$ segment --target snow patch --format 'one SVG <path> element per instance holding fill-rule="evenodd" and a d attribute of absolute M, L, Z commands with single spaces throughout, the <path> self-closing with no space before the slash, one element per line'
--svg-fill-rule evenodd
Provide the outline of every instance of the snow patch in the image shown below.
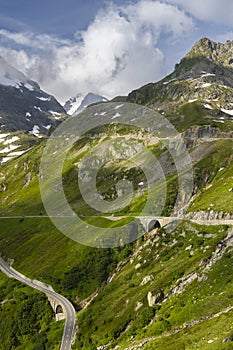
<path fill-rule="evenodd" d="M 62 114 L 63 113 L 56 112 L 51 110 L 47 111 L 54 116 L 61 116 Z"/>
<path fill-rule="evenodd" d="M 199 99 L 191 99 L 187 102 L 192 103 L 198 100 Z"/>
<path fill-rule="evenodd" d="M 1 134 L 0 132 L 0 139 L 3 139 L 10 135 L 9 133 L 5 133 Z"/>
<path fill-rule="evenodd" d="M 225 121 L 221 120 L 212 120 L 215 122 L 221 123 L 225 123 Z"/>
<path fill-rule="evenodd" d="M 211 73 L 205 73 L 200 77 L 204 77 L 215 76 L 215 74 Z"/>
<path fill-rule="evenodd" d="M 39 133 L 40 135 L 40 130 L 38 125 L 34 125 L 32 131 L 30 131 L 30 135 L 31 134 L 39 138 L 40 138 Z"/>
<path fill-rule="evenodd" d="M 112 120 L 121 116 L 121 114 L 117 112 L 111 119 L 112 119 Z"/>
<path fill-rule="evenodd" d="M 212 85 L 211 83 L 205 83 L 201 86 L 204 87 L 208 87 Z"/>
<path fill-rule="evenodd" d="M 214 109 L 208 104 L 204 104 L 204 107 L 211 110 Z"/>
<path fill-rule="evenodd" d="M 25 114 L 26 117 L 31 117 L 32 116 L 30 112 L 26 112 L 26 116 Z"/>
<path fill-rule="evenodd" d="M 233 110 L 229 110 L 222 108 L 221 107 L 221 111 L 229 115 L 233 116 Z"/>
<path fill-rule="evenodd" d="M 40 111 L 41 113 L 42 111 L 42 109 L 40 107 L 36 106 L 34 106 L 34 108 Z"/>
<path fill-rule="evenodd" d="M 45 129 L 49 130 L 50 129 L 52 125 L 48 125 L 46 126 L 42 125 Z"/>
<path fill-rule="evenodd" d="M 7 140 L 2 144 L 6 145 L 10 144 L 19 140 L 19 137 L 18 136 L 14 136 L 10 139 Z"/>
<path fill-rule="evenodd" d="M 178 79 L 174 78 L 173 79 L 163 82 L 163 86 L 164 85 L 170 84 L 169 83 L 177 80 Z"/>
<path fill-rule="evenodd" d="M 12 159 L 12 157 L 3 157 L 1 160 L 1 164 L 5 163 Z"/>
<path fill-rule="evenodd" d="M 34 91 L 34 87 L 31 85 L 27 83 L 23 85 L 30 91 Z"/>
<path fill-rule="evenodd" d="M 116 110 L 124 106 L 124 104 L 119 104 L 121 105 L 118 105 L 115 107 L 115 111 Z"/>
<path fill-rule="evenodd" d="M 10 157 L 20 156 L 21 155 L 25 153 L 26 151 L 25 149 L 24 151 L 20 151 L 12 152 L 9 154 L 7 155 Z"/>
<path fill-rule="evenodd" d="M 38 99 L 42 101 L 50 101 L 51 99 L 51 97 L 46 97 L 48 98 L 44 97 L 35 97 Z"/>
<path fill-rule="evenodd" d="M 20 145 L 8 145 L 10 146 L 3 148 L 5 149 L 0 150 L 0 152 L 1 154 L 6 153 L 8 153 L 20 147 Z"/>
<path fill-rule="evenodd" d="M 105 116 L 107 113 L 108 112 L 104 112 L 100 113 L 101 116 Z"/>
<path fill-rule="evenodd" d="M 219 84 L 218 86 L 226 89 L 229 89 L 229 86 Z"/>

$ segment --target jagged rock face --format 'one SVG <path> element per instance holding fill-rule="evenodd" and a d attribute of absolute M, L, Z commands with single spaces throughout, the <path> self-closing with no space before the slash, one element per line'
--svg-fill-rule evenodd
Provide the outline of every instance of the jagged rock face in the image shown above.
<path fill-rule="evenodd" d="M 76 115 L 80 113 L 86 108 L 90 105 L 96 103 L 100 102 L 104 102 L 109 101 L 104 97 L 90 92 L 87 95 L 83 94 L 78 94 L 77 96 L 73 97 L 72 97 L 67 101 L 65 102 L 63 106 L 67 113 L 67 114 L 72 115 Z"/>
<path fill-rule="evenodd" d="M 38 133 L 45 134 L 50 127 L 56 124 L 58 119 L 66 112 L 56 99 L 52 96 L 44 92 L 37 83 L 29 79 L 22 73 L 7 63 L 4 59 L 0 57 L 0 131 L 32 131 L 36 125 Z"/>
<path fill-rule="evenodd" d="M 197 42 L 193 47 L 186 57 L 192 58 L 191 57 L 203 56 L 214 62 L 217 62 L 224 66 L 229 67 L 229 66 L 233 68 L 233 41 L 228 40 L 226 43 L 218 43 L 211 40 L 207 38 L 203 38 Z"/>
<path fill-rule="evenodd" d="M 164 295 L 163 291 L 161 291 L 157 292 L 154 296 L 153 293 L 150 291 L 149 290 L 147 297 L 148 305 L 149 307 L 153 307 L 156 304 L 162 302 L 163 298 L 164 300 Z"/>
<path fill-rule="evenodd" d="M 34 125 L 38 125 L 41 133 L 45 133 L 47 127 L 54 125 L 58 117 L 65 113 L 64 109 L 60 105 L 55 99 L 55 98 L 45 93 L 39 89 L 29 90 L 22 85 L 20 89 L 10 86 L 6 86 L 0 85 L 0 123 L 2 127 L 1 130 L 8 131 L 17 131 L 21 130 L 30 131 L 33 129 Z"/>
<path fill-rule="evenodd" d="M 99 95 L 97 95 L 93 93 L 88 93 L 82 100 L 80 103 L 80 104 L 74 113 L 74 115 L 76 115 L 80 113 L 87 107 L 92 104 L 100 102 L 105 102 L 109 101 L 104 97 Z"/>

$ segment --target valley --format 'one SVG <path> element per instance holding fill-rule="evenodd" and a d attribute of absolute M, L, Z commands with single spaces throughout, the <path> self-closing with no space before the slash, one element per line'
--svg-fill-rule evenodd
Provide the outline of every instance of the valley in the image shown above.
<path fill-rule="evenodd" d="M 205 38 L 197 42 L 189 53 L 176 65 L 173 73 L 156 83 L 151 83 L 131 92 L 128 96 L 115 97 L 112 101 L 97 100 L 78 114 L 69 117 L 62 106 L 52 97 L 41 91 L 37 83 L 31 82 L 29 92 L 26 78 L 11 70 L 22 82 L 12 87 L 0 81 L 0 87 L 16 101 L 9 112 L 0 102 L 0 151 L 1 159 L 0 182 L 0 253 L 5 262 L 31 280 L 37 280 L 50 285 L 74 306 L 77 326 L 72 346 L 68 342 L 67 349 L 92 350 L 158 350 L 231 349 L 233 345 L 232 262 L 233 240 L 233 70 L 230 58 L 233 42 L 219 45 Z M 0 332 L 4 332 L 4 321 L 16 330 L 12 334 L 8 331 L 0 349 L 11 350 L 14 339 L 14 349 L 21 350 L 66 349 L 62 341 L 64 321 L 57 321 L 45 297 L 0 274 Z M 35 319 L 36 329 L 23 329 L 16 321 L 18 311 L 25 318 L 21 305 L 30 300 L 31 294 L 40 305 L 42 321 Z M 24 103 L 17 102 L 18 94 L 24 94 Z M 151 225 L 149 220 L 158 220 Z"/>

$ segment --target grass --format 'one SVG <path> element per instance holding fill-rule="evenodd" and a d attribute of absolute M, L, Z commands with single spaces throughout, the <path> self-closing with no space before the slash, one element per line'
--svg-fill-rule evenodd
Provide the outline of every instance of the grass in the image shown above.
<path fill-rule="evenodd" d="M 122 350 L 132 342 L 131 337 L 136 341 L 147 337 L 164 335 L 168 331 L 181 326 L 184 322 L 188 322 L 218 312 L 231 304 L 231 293 L 232 283 L 230 276 L 232 269 L 230 255 L 226 255 L 221 262 L 217 263 L 211 272 L 207 273 L 208 279 L 202 283 L 195 281 L 180 295 L 175 295 L 154 309 L 155 319 L 152 313 L 148 313 L 147 295 L 150 290 L 155 294 L 161 290 L 166 294 L 172 286 L 176 285 L 178 279 L 194 271 L 199 271 L 201 262 L 209 257 L 216 248 L 217 244 L 226 234 L 226 227 L 208 227 L 192 225 L 187 222 L 179 227 L 170 235 L 161 230 L 140 250 L 140 254 L 135 254 L 135 258 L 125 264 L 111 283 L 102 289 L 89 307 L 78 315 L 80 327 L 75 349 L 90 349 L 110 342 L 109 349 L 118 344 Z M 152 281 L 142 286 L 141 282 L 145 276 L 153 276 Z M 138 301 L 144 304 L 139 310 L 135 311 Z M 193 255 L 185 248 L 192 246 Z M 202 232 L 202 238 L 198 237 L 197 232 Z M 138 263 L 142 264 L 138 269 L 134 269 Z M 219 299 L 220 293 L 224 293 L 224 297 Z M 89 345 L 84 341 L 89 338 Z M 150 323 L 153 318 L 154 322 Z"/>
<path fill-rule="evenodd" d="M 107 349 L 118 345 L 123 349 L 133 342 L 139 342 L 146 337 L 163 337 L 149 344 L 157 349 L 172 348 L 172 340 L 177 348 L 181 347 L 210 346 L 198 339 L 198 335 L 209 339 L 208 324 L 211 324 L 211 337 L 216 337 L 216 323 L 225 316 L 193 327 L 195 335 L 185 330 L 167 337 L 168 333 L 180 327 L 185 323 L 211 315 L 231 305 L 232 283 L 230 277 L 232 271 L 230 251 L 206 273 L 207 279 L 202 282 L 193 281 L 180 295 L 174 295 L 165 302 L 150 309 L 147 300 L 148 292 L 166 294 L 177 284 L 179 279 L 193 272 L 202 273 L 202 263 L 210 258 L 212 253 L 227 233 L 227 227 L 206 227 L 184 222 L 172 232 L 168 233 L 162 228 L 151 237 L 147 235 L 140 238 L 133 244 L 113 249 L 100 249 L 87 247 L 70 240 L 59 232 L 48 218 L 43 217 L 44 211 L 39 192 L 38 173 L 40 158 L 44 144 L 42 143 L 18 159 L 2 167 L 1 184 L 5 189 L 0 192 L 1 205 L 0 210 L 2 216 L 16 216 L 20 218 L 0 219 L 0 251 L 4 258 L 14 259 L 14 266 L 26 275 L 49 283 L 59 292 L 70 298 L 78 310 L 83 299 L 98 291 L 97 295 L 87 308 L 78 313 L 79 331 L 74 349 L 90 350 L 104 344 L 111 343 Z M 229 189 L 232 182 L 232 140 L 222 140 L 214 143 L 213 149 L 194 166 L 196 194 L 190 210 L 207 210 L 214 201 L 214 209 L 228 212 L 232 207 L 232 193 Z M 123 129 L 118 130 L 112 124 L 109 135 L 87 135 L 70 150 L 63 169 L 63 183 L 67 198 L 75 210 L 82 214 L 82 218 L 86 223 L 100 227 L 114 227 L 130 222 L 131 218 L 124 219 L 117 222 L 101 217 L 93 217 L 94 212 L 82 201 L 77 184 L 77 166 L 89 150 L 107 140 L 114 135 L 118 138 Z M 138 188 L 139 182 L 146 182 L 144 173 L 137 167 L 131 167 L 125 160 L 117 163 L 110 162 L 98 172 L 97 189 L 110 200 L 116 197 L 116 183 L 126 177 L 133 183 L 136 195 L 131 204 L 116 214 L 134 216 L 140 212 L 147 198 L 147 192 Z M 177 174 L 171 173 L 166 177 L 167 197 L 163 215 L 169 215 L 174 205 L 177 191 Z M 158 160 L 166 156 L 165 150 L 161 144 L 148 146 Z M 202 112 L 197 104 L 183 108 L 182 113 L 198 115 Z M 59 330 L 54 329 L 52 324 L 51 339 L 58 339 Z M 225 330 L 221 328 L 221 337 L 230 334 L 230 327 Z M 137 136 L 137 130 L 132 130 L 133 137 L 142 140 L 145 135 Z M 150 282 L 140 285 L 146 276 L 150 276 Z M 117 272 L 111 283 L 107 283 L 107 278 Z M 30 182 L 25 186 L 26 177 L 31 172 Z M 153 213 L 157 204 L 152 202 L 151 207 Z M 159 188 L 153 189 L 158 199 Z M 139 301 L 143 306 L 136 310 Z M 26 215 L 39 216 L 27 218 Z"/>
<path fill-rule="evenodd" d="M 213 210 L 219 212 L 227 213 L 232 212 L 233 190 L 232 192 L 233 184 L 233 166 L 231 160 L 233 149 L 233 141 L 229 140 L 220 140 L 214 143 L 214 147 L 211 152 L 195 165 L 194 172 L 195 170 L 195 180 L 196 184 L 200 190 L 195 197 L 193 202 L 189 208 L 189 211 L 201 211 L 199 210 L 208 211 Z"/>
<path fill-rule="evenodd" d="M 4 258 L 10 258 L 14 259 L 14 266 L 28 277 L 34 278 L 51 284 L 55 290 L 62 293 L 73 300 L 74 303 L 78 304 L 76 297 L 80 300 L 93 293 L 106 279 L 106 271 L 110 274 L 122 257 L 130 252 L 129 246 L 117 249 L 101 249 L 103 252 L 102 263 L 98 253 L 99 249 L 81 245 L 67 238 L 56 229 L 48 218 L 25 218 L 23 221 L 19 219 L 1 219 L 0 242 L 0 251 Z M 87 276 L 82 275 L 79 281 L 71 286 L 67 287 L 67 276 L 72 277 L 72 273 L 77 267 L 88 259 L 92 259 L 92 263 L 89 267 L 89 272 L 92 277 L 92 283 L 86 285 Z M 93 264 L 99 267 L 100 272 L 99 275 L 93 273 L 92 268 Z M 109 266 L 104 266 L 103 262 L 105 257 L 109 262 Z M 93 222 L 94 218 L 85 218 L 89 223 Z M 120 223 L 111 222 L 114 227 Z M 103 226 L 106 220 L 101 219 L 101 223 Z"/>

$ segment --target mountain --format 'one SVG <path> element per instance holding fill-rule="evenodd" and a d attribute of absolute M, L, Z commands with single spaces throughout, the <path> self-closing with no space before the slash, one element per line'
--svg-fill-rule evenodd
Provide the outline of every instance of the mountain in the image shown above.
<path fill-rule="evenodd" d="M 231 40 L 227 40 L 226 43 L 223 43 L 215 42 L 207 38 L 202 38 L 194 45 L 190 51 L 190 52 L 185 56 L 190 58 L 197 57 L 205 57 L 211 61 L 214 62 L 218 63 L 226 67 L 233 67 L 233 43 Z"/>
<path fill-rule="evenodd" d="M 72 97 L 66 101 L 63 105 L 63 107 L 67 113 L 67 114 L 72 115 L 73 115 L 80 105 L 85 95 L 79 94 L 78 96 Z"/>
<path fill-rule="evenodd" d="M 77 331 L 73 350 L 117 350 L 231 349 L 233 342 L 233 301 L 232 288 L 233 210 L 232 157 L 233 153 L 232 90 L 232 68 L 224 53 L 231 50 L 233 43 L 219 44 L 202 38 L 175 68 L 174 72 L 159 82 L 149 84 L 132 92 L 129 96 L 116 98 L 114 103 L 98 103 L 88 107 L 76 117 L 72 118 L 74 129 L 84 125 L 87 131 L 67 152 L 61 173 L 63 194 L 72 209 L 83 221 L 76 228 L 75 233 L 85 238 L 85 228 L 95 225 L 94 236 L 87 235 L 88 242 L 99 242 L 98 248 L 83 245 L 71 240 L 59 231 L 48 216 L 43 205 L 39 183 L 45 174 L 40 171 L 42 153 L 45 148 L 45 142 L 39 142 L 27 152 L 1 166 L 0 181 L 0 255 L 26 276 L 52 285 L 54 289 L 71 300 L 77 310 Z M 47 306 L 42 308 L 44 300 L 40 300 L 31 292 L 0 274 L 0 331 L 3 349 L 52 348 L 57 349 L 61 340 L 61 323 L 53 322 Z M 176 210 L 177 193 L 181 192 L 178 172 L 173 157 L 180 150 L 179 137 L 155 138 L 150 129 L 145 129 L 147 118 L 143 105 L 160 113 L 175 125 L 186 146 L 192 160 L 193 186 L 190 197 L 186 197 L 185 187 L 180 196 L 181 205 L 188 207 L 185 217 L 175 225 L 163 223 L 163 219 L 179 214 Z M 159 165 L 161 169 L 158 188 L 150 183 L 150 191 L 160 194 L 159 189 L 165 185 L 166 193 L 161 217 L 147 230 L 137 218 L 143 211 L 149 195 L 146 167 L 148 158 L 141 153 L 144 148 L 151 152 L 157 162 L 154 174 Z M 83 198 L 80 186 L 80 166 L 84 171 L 81 178 L 91 189 L 93 172 L 96 168 L 96 193 L 107 202 L 109 211 L 103 213 Z M 123 225 L 135 218 L 135 223 L 125 237 L 140 237 L 134 242 L 127 244 L 117 236 L 112 237 L 120 244 L 115 248 L 100 248 L 106 233 L 119 226 L 123 231 Z M 56 165 L 60 155 L 57 150 L 64 150 L 67 145 L 66 138 L 62 136 L 46 163 L 53 176 L 51 185 L 54 189 L 50 204 L 61 208 L 61 203 L 56 201 L 58 188 Z M 109 209 L 111 202 L 122 195 L 119 188 L 124 179 L 132 184 L 133 196 L 129 204 L 116 212 Z M 157 200 L 150 202 L 149 214 L 153 216 L 160 195 Z M 34 318 L 36 327 L 27 326 L 25 320 Z M 101 125 L 93 129 L 93 115 L 97 123 L 101 120 Z M 136 117 L 142 128 L 132 125 Z M 62 218 L 62 228 L 71 227 Z M 126 101 L 139 103 L 137 108 Z M 109 229 L 100 236 L 101 228 Z M 213 46 L 217 54 L 211 55 Z M 177 163 L 184 164 L 180 156 Z M 50 178 L 44 177 L 45 185 Z"/>
<path fill-rule="evenodd" d="M 85 108 L 94 103 L 103 102 L 107 102 L 108 100 L 104 97 L 90 92 L 86 95 L 84 95 L 80 94 L 75 97 L 70 98 L 63 106 L 67 113 L 67 114 L 72 115 L 76 115 L 82 112 Z"/>
<path fill-rule="evenodd" d="M 172 121 L 179 130 L 183 130 L 193 123 L 201 125 L 208 124 L 231 130 L 233 111 L 233 64 L 233 41 L 228 41 L 224 44 L 216 43 L 206 38 L 204 38 L 197 42 L 188 54 L 175 67 L 175 71 L 160 81 L 155 83 L 151 83 L 131 92 L 124 100 L 128 102 L 132 102 L 145 105 L 158 111 L 163 114 Z"/>
<path fill-rule="evenodd" d="M 54 97 L 42 91 L 37 83 L 29 79 L 22 73 L 11 66 L 2 58 L 0 58 L 0 122 L 2 131 L 7 132 L 13 132 L 22 130 L 32 132 L 34 126 L 37 126 L 38 133 L 45 134 L 49 127 L 50 126 L 56 125 L 56 120 L 60 119 L 65 112 L 63 108 Z"/>
<path fill-rule="evenodd" d="M 66 113 L 63 108 L 54 97 L 41 90 L 39 85 L 35 82 L 29 79 L 22 73 L 7 63 L 4 59 L 0 57 L 0 153 L 1 163 L 7 162 L 13 158 L 22 154 L 33 145 L 32 144 L 36 143 L 38 138 L 48 135 L 50 129 L 54 128 L 58 123 L 61 120 L 65 117 Z"/>

